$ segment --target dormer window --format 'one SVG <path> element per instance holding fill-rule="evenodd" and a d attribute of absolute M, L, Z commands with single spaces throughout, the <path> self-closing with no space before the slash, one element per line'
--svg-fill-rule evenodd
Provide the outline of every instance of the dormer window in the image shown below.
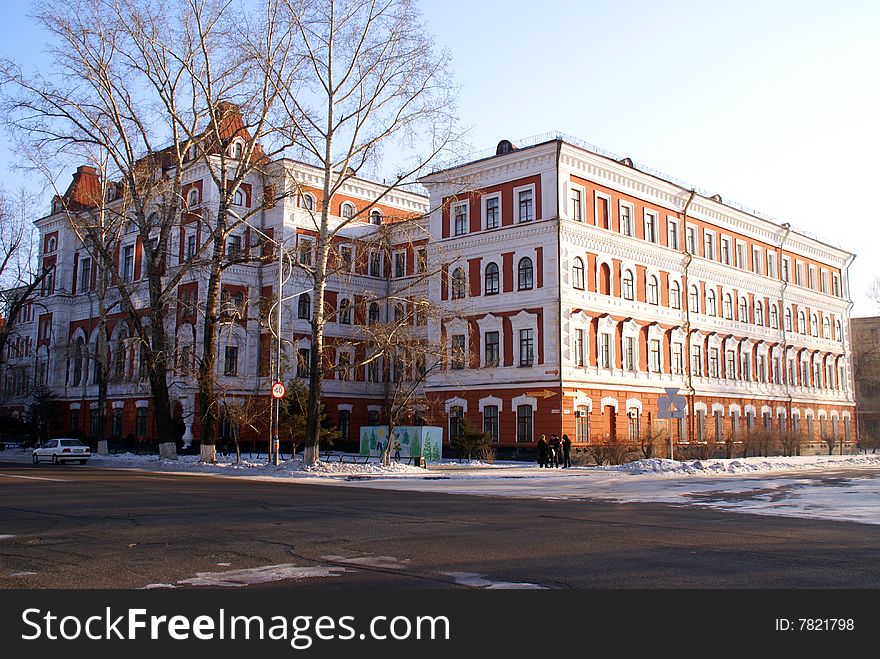
<path fill-rule="evenodd" d="M 187 196 L 187 207 L 192 208 L 198 206 L 199 202 L 199 192 L 197 188 L 191 188 Z"/>

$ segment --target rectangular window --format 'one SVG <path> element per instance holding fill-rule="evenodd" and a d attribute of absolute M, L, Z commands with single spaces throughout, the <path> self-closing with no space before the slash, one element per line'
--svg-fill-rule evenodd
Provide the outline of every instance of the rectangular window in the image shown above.
<path fill-rule="evenodd" d="M 112 436 L 118 438 L 122 438 L 123 428 L 123 411 L 118 409 L 119 410 L 114 410 L 112 418 Z"/>
<path fill-rule="evenodd" d="M 531 405 L 519 405 L 517 408 L 517 442 L 533 442 L 532 423 L 532 414 L 533 410 Z"/>
<path fill-rule="evenodd" d="M 528 329 L 521 329 L 519 333 L 520 339 L 520 366 L 531 366 L 534 362 L 534 331 L 530 328 Z"/>
<path fill-rule="evenodd" d="M 235 235 L 230 235 L 227 240 L 227 257 L 231 259 L 238 258 L 241 254 L 241 236 Z M 311 254 L 309 251 L 309 265 L 311 262 Z"/>
<path fill-rule="evenodd" d="M 710 260 L 715 260 L 716 255 L 715 250 L 715 235 L 707 230 L 704 230 L 704 257 Z"/>
<path fill-rule="evenodd" d="M 395 252 L 394 255 L 394 272 L 396 278 L 400 278 L 405 276 L 406 262 L 406 252 Z"/>
<path fill-rule="evenodd" d="M 696 243 L 697 229 L 690 226 L 686 228 L 686 251 L 691 254 L 696 254 Z"/>
<path fill-rule="evenodd" d="M 825 269 L 821 271 L 820 285 L 820 289 L 822 293 L 829 293 L 829 273 Z"/>
<path fill-rule="evenodd" d="M 702 377 L 703 373 L 703 362 L 701 346 L 693 345 L 691 346 L 692 356 L 692 364 L 693 376 Z"/>
<path fill-rule="evenodd" d="M 451 363 L 451 368 L 457 370 L 465 369 L 465 335 L 453 335 L 451 338 L 452 358 Z"/>
<path fill-rule="evenodd" d="M 751 362 L 750 355 L 746 353 L 742 355 L 742 364 L 740 376 L 742 380 L 747 381 L 751 381 L 752 377 Z"/>
<path fill-rule="evenodd" d="M 583 212 L 583 193 L 581 189 L 577 188 L 571 188 L 571 218 L 577 221 L 584 221 Z"/>
<path fill-rule="evenodd" d="M 225 346 L 224 363 L 224 375 L 229 376 L 236 376 L 238 371 L 238 346 Z"/>
<path fill-rule="evenodd" d="M 755 274 L 762 274 L 762 263 L 763 261 L 761 248 L 757 247 L 753 247 L 752 269 Z"/>
<path fill-rule="evenodd" d="M 490 331 L 485 333 L 485 366 L 498 366 L 500 360 L 499 339 L 499 331 Z"/>
<path fill-rule="evenodd" d="M 808 273 L 808 288 L 815 290 L 817 287 L 817 271 L 815 266 L 809 266 Z"/>
<path fill-rule="evenodd" d="M 186 239 L 186 259 L 189 260 L 193 259 L 195 257 L 197 249 L 196 244 L 196 234 L 189 234 Z"/>
<path fill-rule="evenodd" d="M 418 250 L 417 257 L 417 273 L 421 274 L 427 272 L 427 249 L 423 248 Z"/>
<path fill-rule="evenodd" d="M 498 406 L 492 405 L 486 405 L 483 409 L 483 432 L 489 435 L 491 441 L 496 442 L 499 440 Z"/>
<path fill-rule="evenodd" d="M 681 343 L 673 343 L 672 348 L 671 369 L 673 374 L 682 374 L 683 370 L 683 347 Z"/>
<path fill-rule="evenodd" d="M 380 381 L 380 358 L 375 358 L 367 363 L 367 381 L 371 383 L 376 383 Z"/>
<path fill-rule="evenodd" d="M 458 236 L 466 234 L 468 229 L 468 205 L 463 203 L 454 205 L 454 235 Z"/>
<path fill-rule="evenodd" d="M 584 367 L 584 329 L 575 329 L 574 354 L 574 364 L 579 367 Z"/>
<path fill-rule="evenodd" d="M 349 246 L 341 246 L 340 249 L 340 255 L 342 263 L 343 271 L 348 272 L 352 272 L 353 262 L 353 248 Z"/>
<path fill-rule="evenodd" d="M 351 373 L 350 369 L 351 363 L 351 355 L 347 352 L 339 352 L 337 359 L 337 379 L 343 381 L 347 381 L 351 379 Z"/>
<path fill-rule="evenodd" d="M 731 261 L 731 239 L 728 237 L 722 236 L 720 241 L 721 251 L 721 262 L 726 265 L 730 265 Z"/>
<path fill-rule="evenodd" d="M 310 374 L 310 348 L 299 348 L 297 352 L 297 377 L 308 378 Z"/>
<path fill-rule="evenodd" d="M 680 250 L 679 237 L 679 226 L 678 221 L 670 218 L 667 219 L 668 231 L 668 246 L 673 249 Z"/>
<path fill-rule="evenodd" d="M 767 370 L 766 357 L 763 355 L 758 355 L 758 371 L 757 375 L 760 382 L 767 382 Z"/>
<path fill-rule="evenodd" d="M 714 347 L 709 349 L 709 376 L 713 378 L 719 378 L 719 349 Z"/>
<path fill-rule="evenodd" d="M 534 217 L 533 212 L 533 192 L 530 188 L 526 190 L 520 190 L 518 193 L 518 222 L 525 222 L 532 221 Z"/>
<path fill-rule="evenodd" d="M 619 207 L 620 219 L 620 233 L 627 236 L 633 236 L 632 211 L 632 207 L 621 203 Z"/>
<path fill-rule="evenodd" d="M 92 258 L 83 258 L 80 262 L 80 275 L 79 288 L 80 292 L 86 292 L 92 290 L 91 279 L 91 274 Z"/>
<path fill-rule="evenodd" d="M 800 286 L 804 286 L 804 263 L 799 261 L 796 262 L 795 277 L 795 284 Z"/>
<path fill-rule="evenodd" d="M 350 431 L 350 411 L 346 410 L 339 410 L 338 415 L 338 422 L 337 427 L 340 437 L 340 439 L 345 440 L 349 439 Z"/>
<path fill-rule="evenodd" d="M 782 257 L 782 269 L 781 273 L 783 281 L 790 282 L 790 275 L 791 277 L 790 268 L 790 259 L 787 257 Z"/>
<path fill-rule="evenodd" d="M 578 406 L 575 412 L 576 418 L 576 441 L 580 443 L 588 443 L 590 440 L 590 424 L 589 409 L 585 404 L 581 406 Z"/>
<path fill-rule="evenodd" d="M 777 278 L 776 267 L 776 254 L 768 250 L 767 255 L 767 276 L 773 278 Z"/>
<path fill-rule="evenodd" d="M 841 295 L 841 280 L 839 274 L 832 274 L 832 283 L 833 287 L 832 289 L 833 295 L 840 297 Z"/>
<path fill-rule="evenodd" d="M 312 241 L 310 240 L 300 239 L 298 251 L 298 259 L 299 264 L 308 266 L 312 265 Z"/>
<path fill-rule="evenodd" d="M 492 229 L 497 228 L 500 224 L 500 197 L 496 195 L 490 197 L 486 197 L 485 202 L 485 221 L 486 229 Z"/>
<path fill-rule="evenodd" d="M 657 214 L 646 210 L 644 216 L 644 220 L 645 240 L 653 243 L 657 243 Z"/>
<path fill-rule="evenodd" d="M 371 251 L 369 258 L 369 275 L 375 277 L 382 277 L 382 264 L 381 253 L 377 251 Z"/>
<path fill-rule="evenodd" d="M 599 342 L 598 349 L 599 366 L 605 368 L 611 368 L 610 338 L 610 334 L 606 333 L 600 333 L 598 338 Z"/>
<path fill-rule="evenodd" d="M 134 273 L 134 245 L 126 245 L 123 249 L 123 264 L 122 266 L 123 282 L 129 282 L 133 281 Z"/>
<path fill-rule="evenodd" d="M 736 379 L 736 358 L 734 350 L 728 350 L 726 353 L 726 366 L 725 375 L 727 379 Z"/>
<path fill-rule="evenodd" d="M 746 246 L 744 242 L 737 241 L 736 248 L 736 267 L 740 269 L 746 269 Z"/>
<path fill-rule="evenodd" d="M 649 344 L 649 367 L 652 373 L 659 373 L 661 369 L 661 362 L 660 358 L 661 352 L 661 344 L 659 340 L 651 340 Z"/>
<path fill-rule="evenodd" d="M 147 433 L 147 413 L 148 411 L 146 407 L 138 407 L 136 414 L 136 425 L 135 434 L 139 436 L 145 436 Z"/>
<path fill-rule="evenodd" d="M 635 339 L 634 337 L 624 337 L 624 369 L 632 371 L 636 370 L 636 362 Z"/>

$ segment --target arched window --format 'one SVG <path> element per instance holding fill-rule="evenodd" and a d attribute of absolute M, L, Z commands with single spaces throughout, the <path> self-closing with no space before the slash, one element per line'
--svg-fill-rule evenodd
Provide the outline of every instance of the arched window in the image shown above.
<path fill-rule="evenodd" d="M 370 213 L 370 223 L 374 225 L 381 225 L 383 221 L 383 217 L 381 211 L 377 209 L 373 209 Z"/>
<path fill-rule="evenodd" d="M 533 288 L 533 267 L 531 259 L 528 257 L 524 257 L 519 261 L 518 268 L 518 290 L 528 290 Z"/>
<path fill-rule="evenodd" d="M 739 302 L 738 317 L 739 322 L 748 322 L 748 303 L 745 297 L 741 297 Z"/>
<path fill-rule="evenodd" d="M 302 207 L 309 211 L 314 211 L 316 207 L 316 201 L 315 196 L 309 193 L 305 193 L 302 198 Z"/>
<path fill-rule="evenodd" d="M 653 275 L 648 277 L 646 290 L 648 303 L 655 305 L 659 304 L 659 287 L 657 277 Z"/>
<path fill-rule="evenodd" d="M 698 288 L 694 285 L 692 285 L 689 290 L 688 304 L 689 310 L 693 312 L 698 313 L 700 308 L 699 305 L 699 295 Z"/>
<path fill-rule="evenodd" d="M 815 337 L 818 336 L 818 319 L 816 313 L 811 314 L 810 325 L 810 331 L 811 335 Z"/>
<path fill-rule="evenodd" d="M 759 301 L 756 301 L 754 310 L 755 320 L 755 325 L 763 326 L 764 324 L 763 304 Z"/>
<path fill-rule="evenodd" d="M 301 293 L 298 299 L 297 313 L 298 319 L 311 320 L 311 304 L 310 295 L 307 293 Z"/>
<path fill-rule="evenodd" d="M 717 316 L 717 302 L 716 295 L 713 289 L 711 288 L 707 291 L 706 302 L 706 313 L 710 316 Z"/>
<path fill-rule="evenodd" d="M 634 279 L 632 271 L 628 270 L 624 270 L 622 277 L 622 292 L 623 298 L 630 300 L 634 300 Z"/>
<path fill-rule="evenodd" d="M 83 338 L 79 337 L 75 342 L 73 364 L 72 385 L 76 386 L 81 383 L 84 368 L 85 356 L 85 344 Z"/>
<path fill-rule="evenodd" d="M 451 280 L 451 299 L 461 299 L 465 297 L 465 289 L 466 281 L 464 271 L 460 268 L 456 268 L 453 272 Z"/>
<path fill-rule="evenodd" d="M 802 334 L 806 334 L 806 317 L 804 311 L 800 311 L 798 315 L 798 331 Z"/>
<path fill-rule="evenodd" d="M 368 324 L 372 325 L 379 322 L 379 306 L 376 302 L 372 302 L 369 306 L 368 315 Z"/>
<path fill-rule="evenodd" d="M 843 340 L 842 328 L 842 324 L 840 320 L 836 320 L 835 323 L 835 339 L 839 341 Z"/>
<path fill-rule="evenodd" d="M 243 292 L 240 291 L 235 294 L 234 301 L 235 307 L 238 313 L 243 315 L 245 310 L 244 296 Z"/>
<path fill-rule="evenodd" d="M 499 269 L 496 263 L 488 263 L 485 269 L 484 278 L 484 295 L 491 295 L 498 294 L 500 290 L 500 284 Z"/>
<path fill-rule="evenodd" d="M 245 206 L 245 198 L 243 190 L 236 190 L 234 194 L 233 200 L 233 204 L 239 206 Z"/>
<path fill-rule="evenodd" d="M 774 329 L 778 329 L 778 309 L 776 304 L 772 304 L 769 308 L 770 327 Z"/>
<path fill-rule="evenodd" d="M 57 242 L 55 237 L 50 237 L 47 241 L 46 252 L 51 253 L 56 251 Z"/>
<path fill-rule="evenodd" d="M 680 285 L 677 281 L 673 280 L 670 285 L 669 292 L 669 304 L 671 308 L 676 309 L 681 309 L 681 292 Z"/>
<path fill-rule="evenodd" d="M 584 290 L 584 261 L 579 257 L 575 257 L 573 262 L 572 277 L 572 283 L 573 287 L 580 290 Z"/>
<path fill-rule="evenodd" d="M 784 313 L 784 329 L 789 332 L 793 331 L 792 324 L 792 314 L 791 309 L 787 308 Z"/>
<path fill-rule="evenodd" d="M 822 319 L 822 339 L 831 339 L 831 323 L 827 317 Z"/>
<path fill-rule="evenodd" d="M 723 296 L 723 315 L 725 319 L 732 320 L 733 318 L 733 312 L 732 299 L 731 294 L 728 293 Z"/>
<path fill-rule="evenodd" d="M 194 187 L 189 190 L 187 197 L 187 205 L 189 208 L 193 208 L 197 206 L 199 202 L 199 192 L 197 188 Z"/>
<path fill-rule="evenodd" d="M 232 146 L 232 150 L 231 154 L 233 158 L 237 159 L 241 159 L 243 154 L 243 143 L 240 141 L 235 141 Z"/>
<path fill-rule="evenodd" d="M 348 298 L 343 298 L 339 304 L 339 323 L 344 324 L 351 324 L 351 302 Z"/>
<path fill-rule="evenodd" d="M 349 220 L 354 217 L 355 210 L 354 209 L 354 204 L 347 201 L 342 204 L 342 206 L 339 213 L 346 219 Z"/>

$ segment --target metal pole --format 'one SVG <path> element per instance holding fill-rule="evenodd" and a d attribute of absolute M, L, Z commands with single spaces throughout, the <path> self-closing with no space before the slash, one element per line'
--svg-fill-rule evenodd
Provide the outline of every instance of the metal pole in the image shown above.
<path fill-rule="evenodd" d="M 284 252 L 283 245 L 279 240 L 278 247 L 279 251 L 278 266 L 277 322 L 276 335 L 276 350 L 275 377 L 274 382 L 279 382 L 281 377 L 281 353 L 282 347 L 281 334 L 282 330 L 283 266 L 283 262 Z M 280 400 L 272 398 L 275 412 L 274 419 L 273 450 L 273 461 L 275 465 L 279 465 L 280 429 Z"/>

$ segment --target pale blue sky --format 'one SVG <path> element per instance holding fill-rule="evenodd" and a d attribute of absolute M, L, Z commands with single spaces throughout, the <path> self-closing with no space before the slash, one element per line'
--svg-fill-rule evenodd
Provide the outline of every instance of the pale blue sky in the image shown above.
<path fill-rule="evenodd" d="M 874 200 L 880 148 L 878 69 L 880 65 L 880 1 L 824 0 L 615 1 L 422 0 L 424 18 L 438 45 L 450 49 L 454 74 L 461 87 L 458 113 L 476 150 L 493 147 L 497 141 L 560 130 L 746 205 L 858 254 L 850 272 L 855 315 L 875 315 L 880 309 L 864 295 L 880 268 L 874 251 L 880 243 L 877 205 Z M 25 16 L 27 9 L 7 2 L 0 28 L 0 51 L 28 64 L 39 62 L 44 38 Z M 0 147 L 0 167 L 9 183 L 10 154 Z"/>

